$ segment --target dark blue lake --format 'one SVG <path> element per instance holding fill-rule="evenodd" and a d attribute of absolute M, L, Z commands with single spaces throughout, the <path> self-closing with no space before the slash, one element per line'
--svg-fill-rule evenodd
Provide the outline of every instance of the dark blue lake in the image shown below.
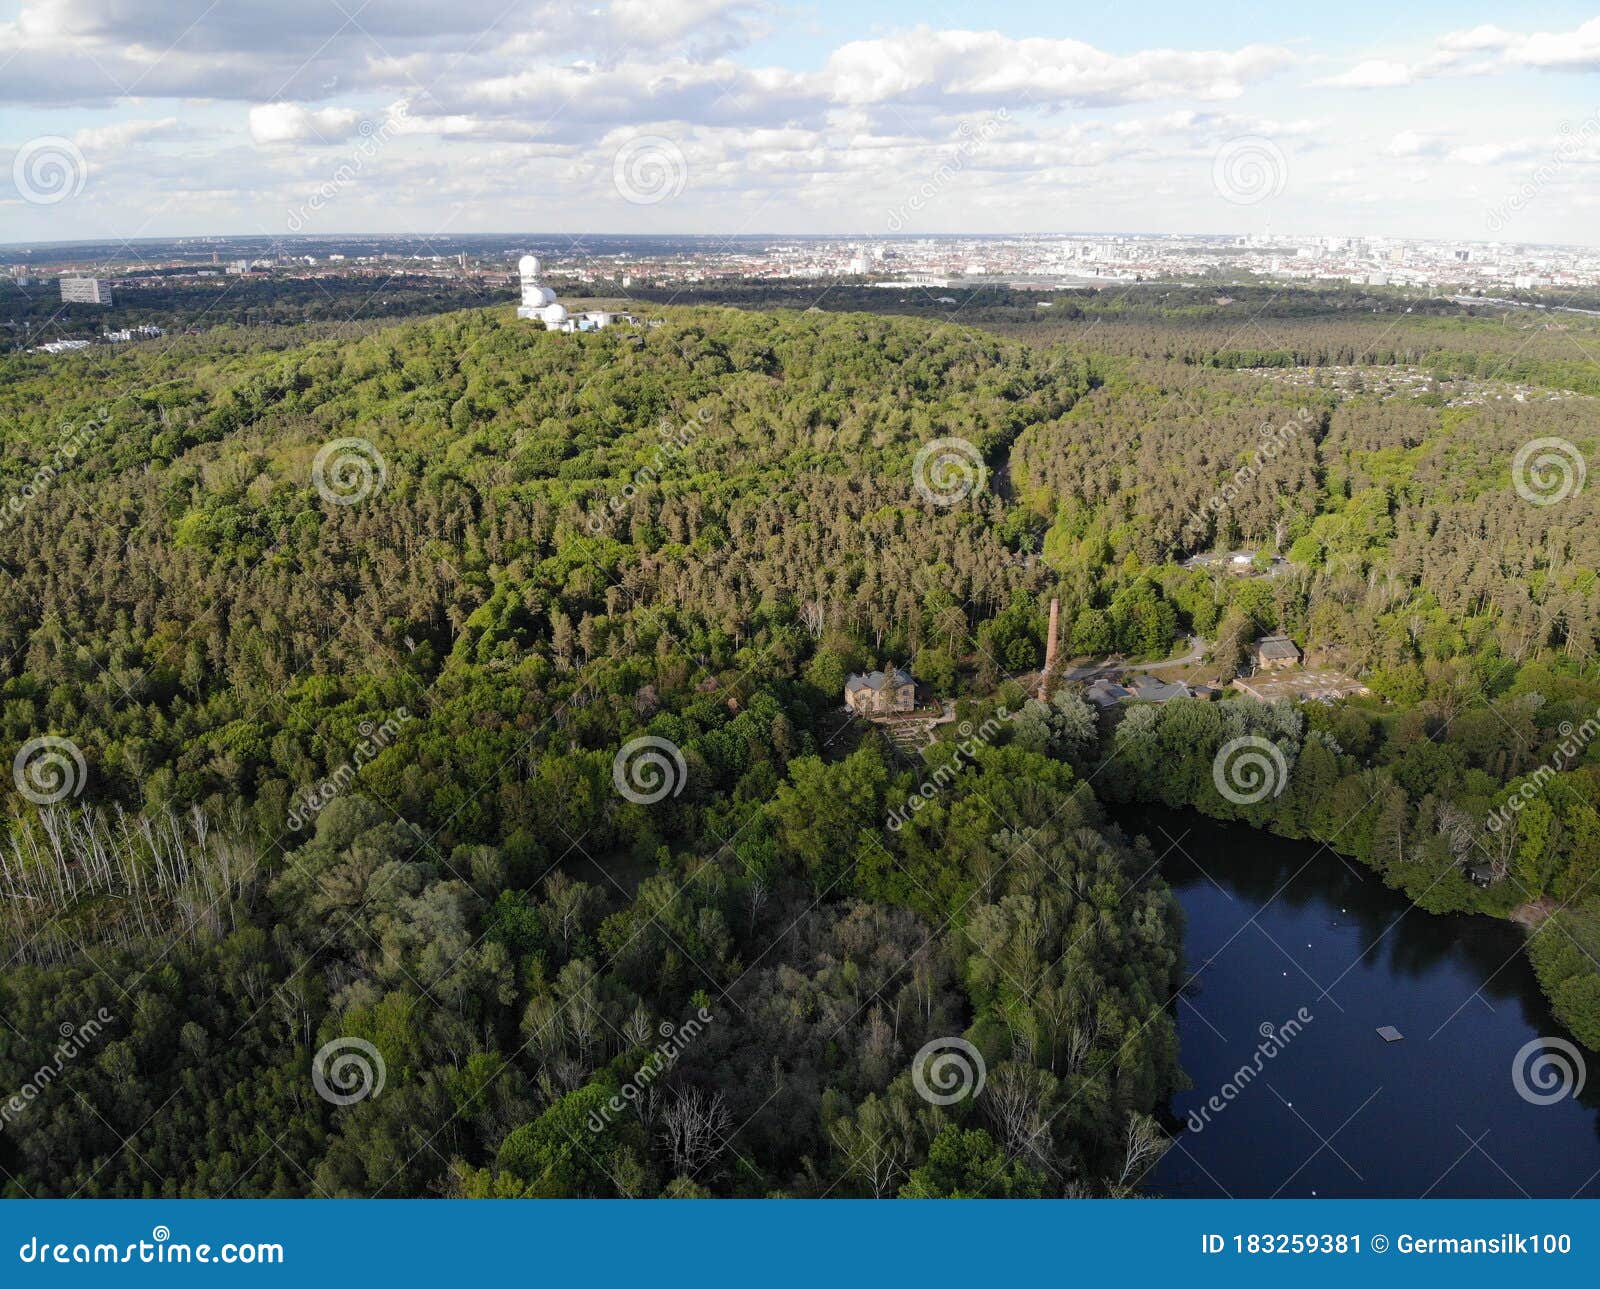
<path fill-rule="evenodd" d="M 1185 948 L 1191 982 L 1177 1005 L 1183 1066 L 1196 1086 L 1171 1102 L 1173 1118 L 1186 1122 L 1216 1096 L 1220 1105 L 1196 1131 L 1188 1126 L 1144 1184 L 1151 1193 L 1175 1197 L 1600 1197 L 1600 1057 L 1580 1058 L 1592 1074 L 1576 1097 L 1573 1065 L 1549 1039 L 1573 1042 L 1549 1011 L 1521 949 L 1522 930 L 1488 918 L 1427 915 L 1368 872 L 1324 849 L 1180 812 L 1135 808 L 1120 815 L 1125 830 L 1148 835 L 1187 917 Z M 1275 1055 L 1262 1055 L 1264 1025 L 1282 1035 Z M 1388 1043 L 1375 1031 L 1392 1025 L 1404 1038 Z M 1563 1063 L 1539 1072 L 1545 1055 Z"/>

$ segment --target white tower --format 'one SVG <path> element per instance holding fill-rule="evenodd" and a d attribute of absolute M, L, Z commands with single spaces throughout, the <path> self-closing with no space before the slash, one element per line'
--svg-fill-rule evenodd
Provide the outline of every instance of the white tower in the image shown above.
<path fill-rule="evenodd" d="M 537 319 L 542 318 L 543 310 L 555 302 L 556 296 L 552 289 L 539 285 L 540 262 L 536 256 L 529 254 L 521 257 L 518 266 L 521 283 L 521 304 L 517 311 L 518 317 L 526 319 Z"/>

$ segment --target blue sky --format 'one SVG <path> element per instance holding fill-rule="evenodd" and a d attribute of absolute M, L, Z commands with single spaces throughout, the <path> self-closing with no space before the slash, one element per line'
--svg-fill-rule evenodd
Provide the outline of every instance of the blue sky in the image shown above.
<path fill-rule="evenodd" d="M 1099 230 L 1436 236 L 1477 240 L 1592 242 L 1600 190 L 1600 5 L 1193 4 L 745 3 L 740 0 L 466 0 L 260 0 L 252 5 L 189 0 L 0 0 L 0 241 L 233 233 L 407 231 L 934 233 Z"/>

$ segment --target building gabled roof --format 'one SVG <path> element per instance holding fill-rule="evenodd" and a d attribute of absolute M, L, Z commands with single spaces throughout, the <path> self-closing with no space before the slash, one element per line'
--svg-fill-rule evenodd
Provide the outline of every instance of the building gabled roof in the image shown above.
<path fill-rule="evenodd" d="M 887 687 L 897 689 L 906 685 L 915 685 L 914 678 L 902 668 L 896 667 L 889 674 L 878 670 L 865 674 L 853 674 L 846 680 L 846 692 L 855 692 L 864 688 L 881 691 Z"/>
<path fill-rule="evenodd" d="M 1300 658 L 1300 651 L 1291 639 L 1282 635 L 1262 637 L 1256 643 L 1255 647 L 1259 656 L 1267 660 L 1296 659 Z"/>

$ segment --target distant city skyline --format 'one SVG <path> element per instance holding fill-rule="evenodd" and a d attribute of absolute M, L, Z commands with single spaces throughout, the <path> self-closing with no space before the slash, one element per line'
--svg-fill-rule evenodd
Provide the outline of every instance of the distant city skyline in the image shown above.
<path fill-rule="evenodd" d="M 1203 11 L 1165 1 L 1118 13 L 1021 2 L 972 11 L 947 4 L 746 3 L 742 0 L 617 0 L 601 5 L 462 0 L 445 7 L 387 0 L 344 6 L 317 0 L 234 8 L 196 0 L 0 0 L 0 206 L 6 244 L 215 235 L 462 235 L 538 226 L 549 235 L 1010 236 L 1093 229 L 1103 236 L 1325 235 L 1593 246 L 1600 168 L 1600 17 L 1590 4 L 1381 6 L 1365 0 L 1315 12 Z"/>

